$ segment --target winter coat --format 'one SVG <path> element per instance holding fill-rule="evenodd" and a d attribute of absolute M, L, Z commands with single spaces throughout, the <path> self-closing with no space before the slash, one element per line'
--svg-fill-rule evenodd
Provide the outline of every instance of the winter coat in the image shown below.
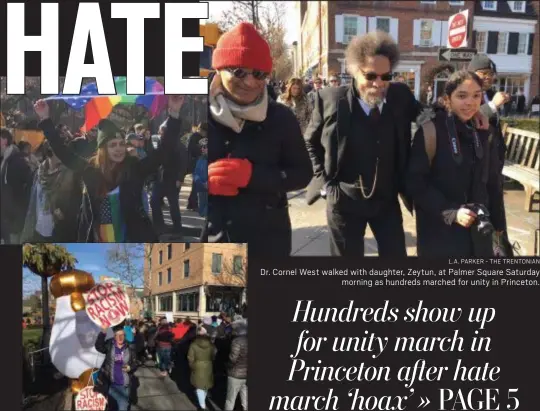
<path fill-rule="evenodd" d="M 406 177 L 407 190 L 415 202 L 418 256 L 435 257 L 462 257 L 473 256 L 473 244 L 472 231 L 476 229 L 474 225 L 469 228 L 462 227 L 455 222 L 458 209 L 467 204 L 477 203 L 487 207 L 491 215 L 490 219 L 496 230 L 502 230 L 506 225 L 503 204 L 503 195 L 498 160 L 498 147 L 493 141 L 489 142 L 489 131 L 477 130 L 483 154 L 482 159 L 475 155 L 473 133 L 466 125 L 456 118 L 455 124 L 461 155 L 461 163 L 454 158 L 446 121 L 448 117 L 447 112 L 438 112 L 434 120 L 436 131 L 436 143 L 435 154 L 430 165 L 424 141 L 423 129 L 419 128 L 415 135 Z"/>
<path fill-rule="evenodd" d="M 209 337 L 205 336 L 198 336 L 191 344 L 188 351 L 188 359 L 189 365 L 192 371 L 190 381 L 193 386 L 198 389 L 207 390 L 213 387 L 214 383 L 213 368 L 213 361 L 215 357 L 216 350 Z"/>
<path fill-rule="evenodd" d="M 248 339 L 247 335 L 243 335 L 236 337 L 232 340 L 230 352 L 229 357 L 229 363 L 228 376 L 239 379 L 247 379 L 248 357 Z"/>
<path fill-rule="evenodd" d="M 201 154 L 201 150 L 199 142 L 204 137 L 200 133 L 196 132 L 190 134 L 187 140 L 187 148 L 189 159 L 189 171 L 193 173 L 197 161 Z"/>
<path fill-rule="evenodd" d="M 113 381 L 114 359 L 115 340 L 113 338 L 106 340 L 106 334 L 101 331 L 96 340 L 95 347 L 96 351 L 105 355 L 105 359 L 99 372 L 97 382 L 94 388 L 95 391 L 107 396 L 108 394 L 109 388 Z M 131 389 L 134 377 L 133 375 L 137 368 L 136 353 L 133 345 L 128 344 L 123 356 L 124 360 L 124 364 L 130 366 L 130 371 L 127 373 L 124 372 L 124 384 L 128 386 Z"/>
<path fill-rule="evenodd" d="M 151 152 L 146 158 L 139 160 L 126 154 L 125 174 L 120 183 L 120 209 L 126 226 L 126 242 L 157 242 L 158 238 L 151 221 L 144 208 L 142 197 L 142 191 L 146 180 L 151 174 L 156 172 L 161 164 L 174 160 L 167 157 L 173 155 L 181 124 L 180 120 L 169 117 L 167 121 L 167 128 L 158 150 Z M 81 173 L 84 184 L 82 207 L 79 217 L 78 242 L 93 242 L 98 239 L 99 223 L 99 213 L 101 201 L 100 193 L 104 178 L 100 170 L 72 151 L 66 146 L 56 130 L 52 121 L 48 119 L 41 122 L 40 125 L 55 154 L 66 166 L 75 171 Z"/>
<path fill-rule="evenodd" d="M 12 234 L 20 234 L 23 229 L 33 180 L 32 170 L 22 154 L 16 146 L 12 145 L 12 152 L 2 165 L 0 173 L 1 221 L 2 236 Z"/>
<path fill-rule="evenodd" d="M 156 344 L 158 348 L 171 348 L 174 340 L 174 335 L 171 331 L 169 327 L 162 327 L 158 329 L 155 339 Z"/>
<path fill-rule="evenodd" d="M 248 159 L 252 165 L 252 174 L 247 187 L 241 188 L 236 196 L 208 196 L 208 224 L 203 229 L 202 242 L 250 243 L 250 252 L 254 255 L 290 255 L 292 247 L 291 239 L 292 233 L 287 193 L 305 188 L 313 175 L 309 157 L 298 122 L 290 109 L 269 99 L 266 119 L 262 122 L 246 121 L 241 132 L 237 134 L 231 129 L 217 122 L 209 115 L 208 165 L 220 159 L 229 158 Z"/>

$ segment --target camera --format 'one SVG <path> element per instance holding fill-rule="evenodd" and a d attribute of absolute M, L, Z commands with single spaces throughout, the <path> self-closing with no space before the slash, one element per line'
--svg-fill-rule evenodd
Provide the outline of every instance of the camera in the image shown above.
<path fill-rule="evenodd" d="M 475 213 L 477 216 L 475 220 L 474 225 L 479 233 L 484 236 L 491 236 L 495 230 L 489 218 L 490 214 L 486 207 L 480 204 L 470 204 L 465 207 L 467 208 Z"/>

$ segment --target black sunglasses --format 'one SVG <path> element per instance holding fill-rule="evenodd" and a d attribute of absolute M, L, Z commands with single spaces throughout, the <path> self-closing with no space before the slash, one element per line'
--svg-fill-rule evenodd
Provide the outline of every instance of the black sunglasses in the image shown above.
<path fill-rule="evenodd" d="M 264 71 L 255 70 L 251 72 L 249 72 L 242 68 L 228 68 L 225 70 L 232 74 L 235 78 L 242 79 L 246 78 L 250 73 L 256 80 L 264 80 L 268 77 L 268 73 L 262 72 Z"/>
<path fill-rule="evenodd" d="M 380 77 L 382 81 L 391 81 L 393 77 L 391 72 L 386 73 L 379 75 L 377 73 L 373 72 L 367 72 L 367 73 L 361 70 L 360 70 L 365 78 L 369 81 L 374 81 L 379 77 Z"/>

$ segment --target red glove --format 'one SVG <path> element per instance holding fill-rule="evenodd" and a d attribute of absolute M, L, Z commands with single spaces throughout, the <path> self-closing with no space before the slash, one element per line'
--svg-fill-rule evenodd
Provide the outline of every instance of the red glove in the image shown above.
<path fill-rule="evenodd" d="M 233 186 L 239 188 L 243 188 L 247 186 L 251 178 L 252 172 L 252 165 L 250 161 L 246 159 L 222 159 L 210 164 L 208 168 L 209 181 L 221 186 L 225 185 Z"/>
<path fill-rule="evenodd" d="M 209 177 L 208 186 L 208 190 L 209 194 L 213 195 L 222 196 L 235 196 L 237 195 L 239 191 L 237 187 L 229 185 L 224 185 L 217 183 L 214 182 L 212 178 Z"/>

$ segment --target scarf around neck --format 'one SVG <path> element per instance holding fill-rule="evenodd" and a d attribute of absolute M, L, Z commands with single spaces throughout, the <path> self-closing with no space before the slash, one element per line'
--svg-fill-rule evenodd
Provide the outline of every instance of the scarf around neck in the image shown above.
<path fill-rule="evenodd" d="M 210 87 L 210 111 L 213 119 L 219 123 L 231 129 L 237 133 L 241 132 L 246 121 L 261 122 L 265 120 L 267 115 L 268 101 L 268 95 L 266 86 L 263 93 L 254 103 L 247 105 L 240 105 L 225 97 L 224 91 L 221 84 L 221 78 L 217 74 L 214 78 Z"/>

